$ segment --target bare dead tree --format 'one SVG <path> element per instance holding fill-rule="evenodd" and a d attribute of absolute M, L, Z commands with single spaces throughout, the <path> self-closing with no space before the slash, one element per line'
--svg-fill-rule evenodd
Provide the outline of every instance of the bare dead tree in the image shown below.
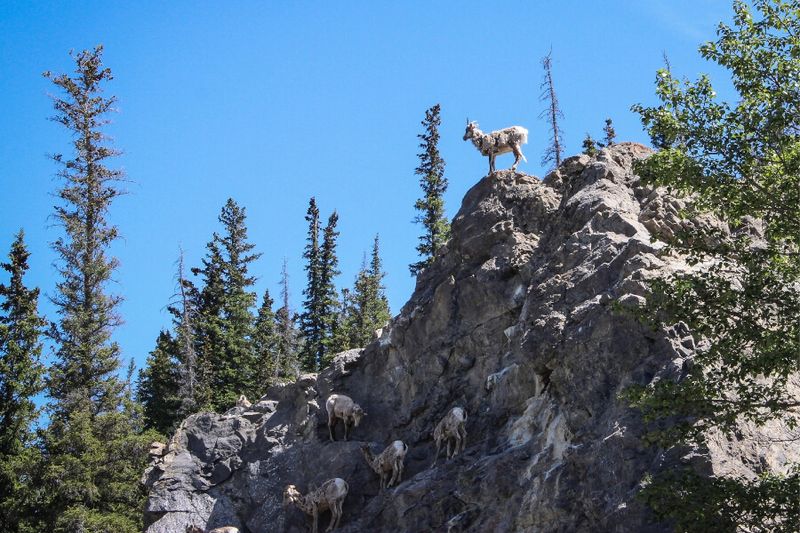
<path fill-rule="evenodd" d="M 563 114 L 560 109 L 557 96 L 554 87 L 552 72 L 552 48 L 542 60 L 542 65 L 544 69 L 544 78 L 541 86 L 542 92 L 540 96 L 540 101 L 546 102 L 546 107 L 539 116 L 546 119 L 551 130 L 551 134 L 550 143 L 542 158 L 542 165 L 560 166 L 564 149 L 562 142 L 563 133 L 559 127 L 558 120 L 564 118 Z"/>

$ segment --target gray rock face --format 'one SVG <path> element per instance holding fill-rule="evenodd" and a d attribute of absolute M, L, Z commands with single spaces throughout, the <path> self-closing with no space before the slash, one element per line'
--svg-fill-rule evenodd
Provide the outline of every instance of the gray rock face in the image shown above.
<path fill-rule="evenodd" d="M 364 350 L 344 352 L 327 370 L 272 389 L 248 412 L 229 411 L 226 415 L 200 413 L 187 419 L 144 478 L 151 490 L 146 512 L 147 533 L 182 533 L 189 522 L 209 528 L 230 524 L 252 533 L 309 531 L 311 522 L 298 508 L 282 508 L 282 490 L 292 482 L 304 493 L 332 477 L 344 478 L 350 485 L 340 532 L 578 531 L 666 531 L 634 498 L 646 471 L 669 466 L 669 458 L 640 442 L 643 426 L 639 416 L 616 398 L 626 386 L 679 372 L 694 343 L 690 333 L 680 326 L 655 334 L 612 308 L 614 299 L 633 307 L 646 302 L 645 281 L 665 272 L 689 268 L 678 258 L 660 253 L 664 243 L 657 241 L 687 223 L 677 217 L 678 202 L 661 191 L 642 187 L 631 169 L 633 161 L 651 153 L 640 144 L 622 143 L 601 151 L 598 157 L 574 156 L 543 180 L 505 170 L 481 179 L 466 195 L 452 226 L 452 238 L 431 267 L 418 276 L 416 289 L 407 304 Z M 715 437 L 707 450 L 693 452 L 714 472 L 754 475 L 761 467 L 776 470 L 799 454 L 788 445 L 775 444 L 766 452 Z M 403 482 L 384 492 L 358 449 L 363 441 L 380 450 L 396 438 L 409 445 Z M 456 404 L 468 410 L 467 445 L 464 453 L 431 469 L 435 447 L 431 434 L 438 421 Z M 369 413 L 347 442 L 329 442 L 323 401 L 333 392 L 350 396 Z M 325 512 L 320 523 L 325 528 L 330 516 Z"/>

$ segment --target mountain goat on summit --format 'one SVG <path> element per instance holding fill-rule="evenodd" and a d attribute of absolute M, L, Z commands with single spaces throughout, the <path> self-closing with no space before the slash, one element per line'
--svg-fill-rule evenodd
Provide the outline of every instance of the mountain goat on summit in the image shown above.
<path fill-rule="evenodd" d="M 523 154 L 521 148 L 522 144 L 527 144 L 528 130 L 519 126 L 513 126 L 489 133 L 485 133 L 480 130 L 476 122 L 468 120 L 466 129 L 463 140 L 471 139 L 474 145 L 482 155 L 489 157 L 489 170 L 490 174 L 495 172 L 495 156 L 513 151 L 515 157 L 514 163 L 511 167 L 511 171 L 515 171 L 521 158 L 527 163 L 527 160 Z"/>
<path fill-rule="evenodd" d="M 335 442 L 334 432 L 338 419 L 342 419 L 344 426 L 344 440 L 347 441 L 348 432 L 349 426 L 358 427 L 363 417 L 368 414 L 348 396 L 340 394 L 331 394 L 327 400 L 325 405 L 328 417 L 328 425 L 330 440 Z"/>

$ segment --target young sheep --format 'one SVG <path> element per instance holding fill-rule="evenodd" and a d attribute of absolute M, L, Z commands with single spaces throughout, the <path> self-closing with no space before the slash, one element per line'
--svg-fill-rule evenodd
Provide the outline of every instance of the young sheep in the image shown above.
<path fill-rule="evenodd" d="M 342 478 L 335 478 L 327 481 L 320 487 L 303 496 L 295 485 L 288 485 L 284 492 L 283 503 L 284 507 L 294 504 L 305 513 L 312 516 L 313 524 L 312 529 L 313 533 L 318 533 L 318 517 L 320 513 L 330 509 L 332 515 L 330 524 L 326 530 L 328 532 L 338 527 L 342 514 L 342 504 L 349 490 L 348 484 Z"/>
<path fill-rule="evenodd" d="M 238 399 L 236 403 L 236 407 L 240 407 L 246 409 L 250 409 L 252 406 L 251 402 L 250 402 L 244 394 L 241 394 Z"/>
<path fill-rule="evenodd" d="M 372 452 L 367 444 L 362 444 L 361 449 L 366 461 L 369 465 L 380 477 L 380 483 L 381 489 L 388 488 L 401 481 L 404 465 L 404 460 L 408 450 L 408 446 L 402 440 L 397 440 L 385 448 L 379 455 L 375 456 Z M 390 480 L 386 481 L 390 473 L 391 475 Z"/>
<path fill-rule="evenodd" d="M 437 446 L 435 459 L 432 465 L 433 467 L 438 460 L 442 442 L 446 441 L 447 445 L 447 458 L 449 459 L 464 450 L 466 442 L 466 433 L 465 424 L 467 420 L 467 415 L 465 410 L 460 407 L 453 407 L 448 413 L 437 425 L 434 430 L 433 435 Z M 451 441 L 455 440 L 455 448 L 451 455 Z"/>
<path fill-rule="evenodd" d="M 471 139 L 474 145 L 482 155 L 489 157 L 489 170 L 490 174 L 495 172 L 495 156 L 513 151 L 516 160 L 510 169 L 515 172 L 520 159 L 527 161 L 521 150 L 521 144 L 527 144 L 528 130 L 519 126 L 514 126 L 489 133 L 483 133 L 478 127 L 477 122 L 472 122 L 468 121 L 463 140 Z"/>
<path fill-rule="evenodd" d="M 241 531 L 237 528 L 232 526 L 223 526 L 225 527 L 214 528 L 207 533 L 238 533 Z M 197 526 L 189 525 L 186 529 L 186 533 L 204 533 L 203 529 Z"/>
<path fill-rule="evenodd" d="M 358 427 L 363 417 L 367 416 L 367 413 L 349 397 L 341 394 L 333 394 L 326 400 L 326 409 L 328 416 L 328 424 L 330 440 L 335 442 L 334 432 L 338 419 L 342 419 L 344 423 L 344 440 L 347 442 L 348 430 L 351 423 L 354 427 Z"/>

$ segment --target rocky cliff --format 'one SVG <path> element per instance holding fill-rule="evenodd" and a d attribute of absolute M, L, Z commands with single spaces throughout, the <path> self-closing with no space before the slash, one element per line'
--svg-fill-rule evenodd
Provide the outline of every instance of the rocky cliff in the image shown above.
<path fill-rule="evenodd" d="M 506 170 L 481 179 L 466 195 L 452 226 L 452 238 L 431 267 L 419 276 L 414 295 L 369 347 L 340 354 L 333 365 L 318 375 L 304 375 L 295 383 L 274 387 L 250 410 L 236 408 L 223 415 L 200 413 L 187 419 L 144 477 L 151 491 L 146 510 L 147 533 L 182 533 L 188 523 L 211 527 L 234 525 L 250 533 L 309 531 L 309 519 L 300 510 L 281 507 L 283 487 L 293 482 L 302 491 L 338 475 L 350 485 L 340 532 L 509 531 L 666 531 L 635 498 L 645 472 L 667 467 L 673 459 L 639 441 L 644 427 L 638 415 L 616 399 L 625 386 L 679 373 L 695 345 L 691 334 L 680 326 L 655 334 L 612 305 L 637 306 L 645 302 L 647 279 L 687 267 L 679 258 L 662 253 L 661 238 L 687 222 L 678 217 L 681 201 L 640 184 L 631 163 L 650 154 L 641 144 L 620 143 L 594 157 L 573 156 L 543 180 Z M 750 475 L 762 469 L 778 469 L 798 452 L 778 443 L 766 448 L 718 439 L 708 449 L 692 451 L 693 461 L 709 471 Z M 397 438 L 409 445 L 404 478 L 400 486 L 380 492 L 378 478 L 361 457 L 360 443 L 369 443 L 376 452 Z M 467 446 L 464 453 L 431 469 L 435 447 L 431 434 L 436 423 L 456 404 L 467 408 Z M 349 394 L 369 413 L 347 442 L 329 442 L 323 401 L 333 392 Z"/>

